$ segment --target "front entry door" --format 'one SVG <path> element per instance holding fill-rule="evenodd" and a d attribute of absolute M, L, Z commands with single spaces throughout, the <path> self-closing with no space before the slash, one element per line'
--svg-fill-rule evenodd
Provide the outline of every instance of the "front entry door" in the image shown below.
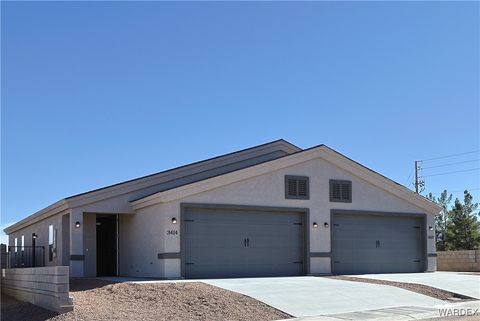
<path fill-rule="evenodd" d="M 103 216 L 97 215 L 96 222 L 96 245 L 97 259 L 96 257 L 97 265 L 97 276 L 117 276 L 117 270 L 117 215 L 105 215 Z"/>

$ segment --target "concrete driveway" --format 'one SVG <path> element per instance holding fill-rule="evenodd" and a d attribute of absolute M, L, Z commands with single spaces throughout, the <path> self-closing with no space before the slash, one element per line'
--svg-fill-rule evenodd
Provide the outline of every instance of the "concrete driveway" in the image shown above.
<path fill-rule="evenodd" d="M 319 277 L 306 277 L 257 278 L 201 280 L 202 282 L 246 295 L 256 299 L 296 317 L 327 315 L 372 310 L 406 307 L 426 307 L 430 308 L 443 305 L 443 301 L 409 291 L 394 287 L 365 283 L 345 281 Z"/>
<path fill-rule="evenodd" d="M 466 272 L 434 272 L 430 273 L 409 273 L 385 274 L 352 275 L 351 276 L 382 280 L 402 282 L 422 284 L 460 294 L 478 299 L 480 299 L 480 273 Z"/>

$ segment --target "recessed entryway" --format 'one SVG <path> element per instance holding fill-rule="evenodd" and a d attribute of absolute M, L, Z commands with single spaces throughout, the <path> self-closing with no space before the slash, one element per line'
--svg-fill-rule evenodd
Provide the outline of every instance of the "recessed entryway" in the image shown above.
<path fill-rule="evenodd" d="M 96 262 L 97 276 L 114 276 L 118 275 L 118 227 L 118 215 L 101 215 L 97 214 L 96 219 Z"/>

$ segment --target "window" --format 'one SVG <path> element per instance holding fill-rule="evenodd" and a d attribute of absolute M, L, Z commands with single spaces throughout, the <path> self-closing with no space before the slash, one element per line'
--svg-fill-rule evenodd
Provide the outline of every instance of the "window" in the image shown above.
<path fill-rule="evenodd" d="M 351 181 L 339 180 L 330 180 L 330 202 L 352 202 L 352 183 Z"/>
<path fill-rule="evenodd" d="M 309 199 L 309 178 L 305 176 L 290 176 L 286 175 L 285 178 L 285 198 L 290 199 Z"/>
<path fill-rule="evenodd" d="M 53 225 L 49 225 L 48 231 L 49 235 L 48 241 L 48 245 L 49 261 L 53 261 L 54 253 L 54 229 Z"/>
<path fill-rule="evenodd" d="M 24 235 L 22 235 L 21 238 L 21 251 L 24 251 L 25 242 L 24 237 Z"/>
<path fill-rule="evenodd" d="M 17 252 L 18 240 L 16 237 L 14 240 L 14 252 Z"/>

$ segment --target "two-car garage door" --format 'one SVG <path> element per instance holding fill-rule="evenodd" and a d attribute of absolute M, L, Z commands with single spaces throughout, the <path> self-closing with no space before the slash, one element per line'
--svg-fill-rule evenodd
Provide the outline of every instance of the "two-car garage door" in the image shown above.
<path fill-rule="evenodd" d="M 332 239 L 332 265 L 333 273 L 340 274 L 385 273 L 408 272 L 419 272 L 424 270 L 425 264 L 425 255 L 423 241 L 423 218 L 415 216 L 397 215 L 392 214 L 387 215 L 341 214 L 333 214 Z"/>
<path fill-rule="evenodd" d="M 291 276 L 307 274 L 306 235 L 306 216 L 305 212 L 284 209 L 272 210 L 246 208 L 218 208 L 186 207 L 182 215 L 182 275 L 187 278 L 257 277 L 268 276 Z M 389 214 L 376 215 L 363 212 L 359 214 L 346 212 L 332 214 L 331 235 L 331 266 L 333 274 L 387 273 L 404 272 L 417 272 L 424 271 L 426 263 L 425 246 L 424 217 Z M 314 229 L 314 233 L 328 233 L 328 229 Z"/>
<path fill-rule="evenodd" d="M 251 277 L 256 276 L 292 276 L 305 274 L 305 265 L 304 214 L 294 212 L 241 209 L 215 209 L 187 208 L 182 215 L 182 229 L 183 275 L 187 278 Z"/>

